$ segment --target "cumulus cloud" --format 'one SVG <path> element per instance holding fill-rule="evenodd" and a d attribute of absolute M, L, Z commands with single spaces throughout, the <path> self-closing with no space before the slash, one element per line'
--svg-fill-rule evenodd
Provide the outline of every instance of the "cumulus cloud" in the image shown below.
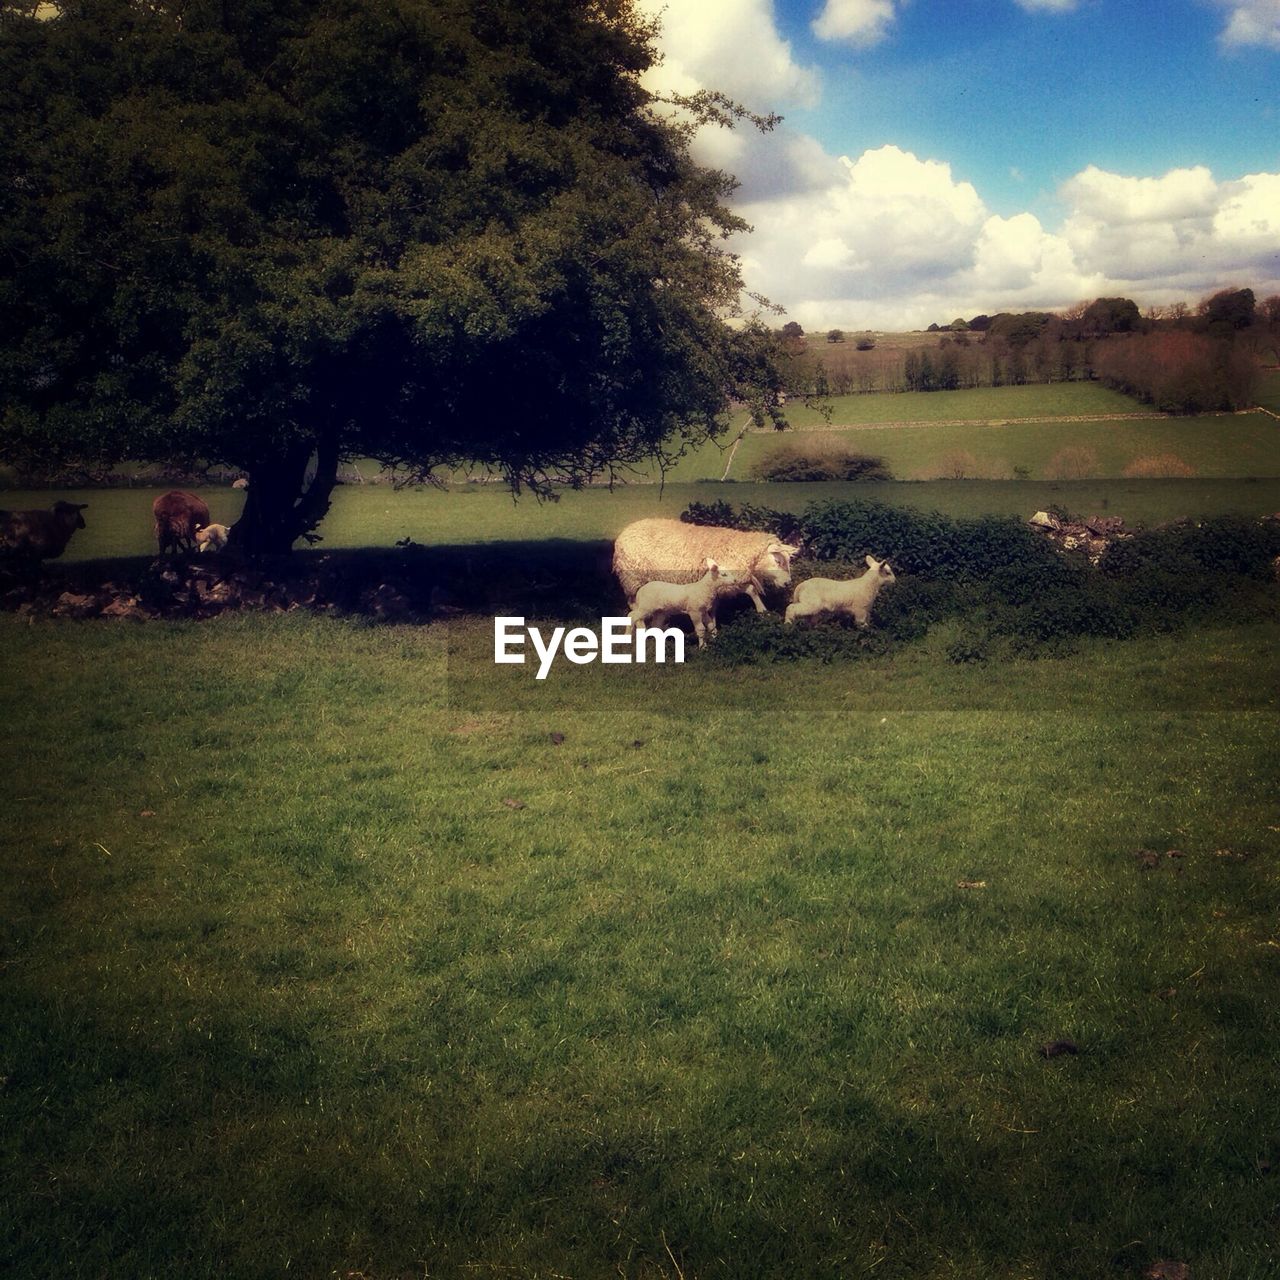
<path fill-rule="evenodd" d="M 1227 22 L 1219 38 L 1222 45 L 1228 49 L 1253 46 L 1280 50 L 1280 0 L 1218 0 L 1228 13 Z"/>
<path fill-rule="evenodd" d="M 788 314 L 808 327 L 913 328 L 956 315 L 998 310 L 1061 307 L 1103 291 L 1104 277 L 1081 267 L 1065 237 L 1048 232 L 1029 212 L 1005 219 L 991 213 L 972 184 L 956 176 L 948 163 L 919 157 L 894 145 L 870 149 L 855 159 L 844 157 L 825 182 L 742 205 L 741 210 L 755 229 L 737 245 L 749 286 L 786 305 Z"/>
<path fill-rule="evenodd" d="M 781 37 L 774 21 L 772 0 L 718 0 L 714 3 L 685 3 L 680 0 L 639 0 L 639 11 L 662 22 L 660 45 L 664 61 L 647 75 L 647 85 L 656 91 L 685 93 L 712 86 L 760 113 L 791 104 L 815 106 L 820 89 L 818 73 L 795 62 L 790 44 Z"/>
<path fill-rule="evenodd" d="M 736 175 L 741 185 L 730 203 L 754 228 L 732 242 L 748 289 L 771 298 L 808 329 L 917 328 L 954 317 L 1009 310 L 1057 310 L 1098 296 L 1127 295 L 1143 306 L 1198 299 L 1226 285 L 1251 285 L 1260 296 L 1280 292 L 1280 174 L 1258 173 L 1220 181 L 1204 166 L 1177 168 L 1157 177 L 1131 176 L 1088 166 L 1064 183 L 1058 193 L 1062 214 L 1050 226 L 1029 211 L 999 217 L 987 207 L 979 191 L 942 158 L 923 158 L 892 144 L 873 147 L 852 158 L 830 154 L 813 138 L 784 124 L 764 135 L 751 128 L 701 130 L 693 145 L 697 161 Z M 769 0 L 716 0 L 697 5 L 672 2 L 664 11 L 666 59 L 653 86 L 689 92 L 708 85 L 722 88 L 763 112 L 805 99 L 820 89 L 816 73 L 796 62 L 789 45 L 778 36 Z M 1024 6 L 1069 8 L 1062 0 L 1025 0 Z M 848 6 L 867 17 L 877 5 Z M 652 11 L 664 0 L 642 0 Z M 893 4 L 877 6 L 892 17 Z"/>
<path fill-rule="evenodd" d="M 973 185 L 954 174 L 950 165 L 887 144 L 830 166 L 814 151 L 803 184 L 744 199 L 737 206 L 755 229 L 735 243 L 749 287 L 774 299 L 807 328 L 916 328 L 951 317 L 1004 310 L 1057 309 L 1098 296 L 1129 295 L 1142 306 L 1181 300 L 1190 302 L 1234 282 L 1248 283 L 1261 295 L 1280 291 L 1280 174 L 1257 174 L 1219 183 L 1206 168 L 1177 169 L 1159 178 L 1122 176 L 1090 166 L 1064 184 L 1059 194 L 1067 212 L 1060 229 L 1046 226 L 1030 211 L 1004 217 L 991 213 Z"/>
<path fill-rule="evenodd" d="M 1163 280 L 1197 280 L 1206 287 L 1239 274 L 1272 286 L 1280 272 L 1280 174 L 1255 174 L 1220 183 L 1204 168 L 1174 170 L 1158 179 L 1123 177 L 1090 167 L 1064 185 L 1062 193 L 1070 208 L 1063 234 L 1083 266 L 1136 289 Z"/>
<path fill-rule="evenodd" d="M 826 0 L 825 6 L 811 28 L 817 38 L 828 41 L 844 41 L 859 47 L 870 47 L 884 39 L 896 15 L 893 0 Z"/>

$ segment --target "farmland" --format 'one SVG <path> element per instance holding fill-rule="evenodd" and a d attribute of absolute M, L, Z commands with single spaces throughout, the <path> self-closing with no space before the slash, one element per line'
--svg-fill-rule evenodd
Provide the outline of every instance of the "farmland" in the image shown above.
<path fill-rule="evenodd" d="M 1138 1278 L 1159 1260 L 1185 1261 L 1193 1278 L 1275 1276 L 1280 1110 L 1274 1087 L 1280 992 L 1280 724 L 1274 603 L 1247 621 L 1214 619 L 1036 653 L 1013 646 L 973 662 L 964 615 L 914 631 L 881 626 L 824 656 L 778 657 L 776 620 L 728 620 L 716 647 L 681 666 L 558 666 L 540 683 L 526 667 L 493 665 L 493 618 L 457 610 L 418 627 L 288 612 L 134 624 L 0 616 L 6 663 L 0 706 L 10 744 L 0 838 L 0 1266 L 6 1277 L 646 1277 L 889 1277 L 893 1280 L 1029 1280 L 1054 1276 Z M 531 565 L 548 614 L 589 624 L 618 603 L 605 579 L 566 604 L 555 593 L 554 563 L 586 564 L 629 519 L 721 498 L 799 512 L 815 499 L 859 497 L 958 517 L 1062 507 L 1145 522 L 1280 510 L 1280 476 L 1253 419 L 1135 420 L 1024 425 L 1019 431 L 1106 428 L 1118 451 L 1210 437 L 1197 479 L 967 480 L 867 485 L 643 484 L 516 502 L 489 484 L 405 490 L 370 483 L 339 488 L 317 556 L 409 541 L 403 562 Z M 148 489 L 83 492 L 89 523 L 50 573 L 113 573 L 152 556 Z M 935 424 L 891 429 L 942 450 L 940 418 L 966 417 L 935 395 L 891 399 Z M 207 489 L 214 519 L 234 520 L 240 494 Z M 1013 387 L 1007 417 L 1035 416 L 1036 400 Z M 3 505 L 43 505 L 51 494 L 8 492 Z"/>

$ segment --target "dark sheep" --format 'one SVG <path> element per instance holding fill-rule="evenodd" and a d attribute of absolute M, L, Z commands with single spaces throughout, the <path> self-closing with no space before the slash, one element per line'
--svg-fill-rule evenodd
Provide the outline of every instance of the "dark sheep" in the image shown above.
<path fill-rule="evenodd" d="M 0 511 L 0 550 L 11 557 L 37 561 L 61 557 L 74 531 L 87 527 L 81 513 L 89 505 L 57 501 L 51 510 L 40 509 L 12 511 Z"/>
<path fill-rule="evenodd" d="M 153 504 L 154 532 L 161 555 L 170 550 L 177 552 L 194 550 L 196 530 L 210 523 L 210 512 L 206 503 L 196 495 L 183 491 L 172 491 L 157 498 Z"/>

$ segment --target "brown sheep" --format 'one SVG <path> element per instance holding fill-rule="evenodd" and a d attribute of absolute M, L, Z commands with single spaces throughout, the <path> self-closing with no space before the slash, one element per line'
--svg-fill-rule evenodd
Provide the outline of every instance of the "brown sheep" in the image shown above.
<path fill-rule="evenodd" d="M 56 558 L 62 555 L 73 533 L 86 526 L 81 512 L 89 505 L 57 501 L 51 510 L 40 509 L 9 511 L 0 511 L 0 550 L 14 558 L 36 561 Z"/>
<path fill-rule="evenodd" d="M 211 523 L 208 505 L 196 495 L 183 491 L 172 491 L 157 498 L 153 504 L 154 530 L 160 555 L 169 550 L 177 552 L 194 550 L 196 529 Z"/>

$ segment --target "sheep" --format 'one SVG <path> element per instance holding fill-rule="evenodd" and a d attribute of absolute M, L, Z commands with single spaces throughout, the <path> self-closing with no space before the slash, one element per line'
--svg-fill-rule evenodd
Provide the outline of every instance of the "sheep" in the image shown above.
<path fill-rule="evenodd" d="M 81 512 L 89 505 L 59 501 L 49 510 L 43 509 L 0 511 L 0 550 L 13 558 L 36 562 L 61 556 L 75 531 L 87 527 Z"/>
<path fill-rule="evenodd" d="M 705 647 L 707 634 L 714 637 L 717 632 L 715 609 L 718 601 L 749 591 L 750 577 L 742 571 L 722 571 L 714 559 L 706 558 L 704 576 L 693 583 L 673 583 L 662 581 L 649 581 L 639 588 L 629 614 L 631 629 L 638 625 L 662 627 L 666 625 L 672 615 L 686 614 L 693 624 L 699 649 Z"/>
<path fill-rule="evenodd" d="M 646 518 L 626 526 L 615 540 L 612 567 L 631 607 L 640 588 L 647 582 L 692 583 L 700 577 L 707 559 L 714 559 L 724 573 L 740 573 L 745 576 L 744 593 L 750 597 L 759 613 L 766 611 L 762 596 L 765 587 L 786 587 L 790 582 L 790 561 L 800 548 L 781 542 L 770 532 L 742 531 L 719 527 L 691 525 L 674 519 Z"/>
<path fill-rule="evenodd" d="M 198 527 L 195 532 L 194 539 L 201 553 L 211 550 L 222 551 L 227 545 L 230 531 L 226 525 L 218 523 L 213 523 L 209 525 Z"/>
<path fill-rule="evenodd" d="M 197 528 L 210 525 L 210 513 L 207 504 L 196 495 L 183 491 L 172 491 L 157 498 L 153 504 L 154 530 L 160 555 L 171 549 L 177 552 L 190 551 L 194 548 Z"/>
<path fill-rule="evenodd" d="M 864 628 L 868 626 L 870 611 L 881 589 L 897 580 L 890 563 L 876 560 L 872 555 L 866 555 L 866 561 L 869 571 L 858 578 L 849 580 L 838 580 L 823 578 L 811 578 L 799 584 L 794 591 L 791 603 L 785 611 L 784 622 L 789 625 L 798 618 L 815 618 L 826 613 L 844 613 L 853 617 L 858 626 Z"/>

